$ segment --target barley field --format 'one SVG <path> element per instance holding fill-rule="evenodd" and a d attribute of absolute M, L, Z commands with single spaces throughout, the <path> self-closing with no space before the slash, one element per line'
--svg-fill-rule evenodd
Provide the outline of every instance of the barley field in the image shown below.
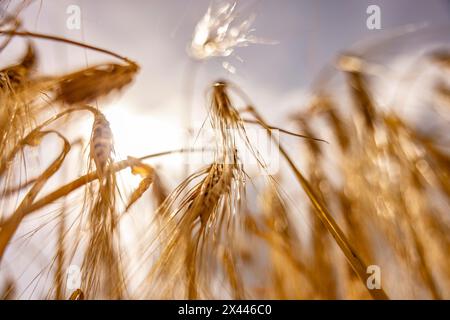
<path fill-rule="evenodd" d="M 382 1 L 380 26 L 364 1 L 342 0 L 339 5 L 324 1 L 239 1 L 167 1 L 0 1 L 0 242 L 0 298 L 7 299 L 95 300 L 112 299 L 450 299 L 450 36 L 450 1 L 430 0 L 426 8 L 417 1 Z"/>

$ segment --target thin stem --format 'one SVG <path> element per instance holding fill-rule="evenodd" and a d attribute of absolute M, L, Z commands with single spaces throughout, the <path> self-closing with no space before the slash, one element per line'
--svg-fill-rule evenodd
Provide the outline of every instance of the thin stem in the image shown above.
<path fill-rule="evenodd" d="M 37 210 L 42 208 L 58 199 L 67 195 L 77 189 L 85 185 L 98 179 L 99 177 L 97 171 L 93 171 L 74 180 L 61 187 L 45 196 L 39 200 L 35 202 L 23 210 L 23 214 L 27 215 Z M 193 152 L 201 150 L 202 149 L 177 149 L 148 155 L 137 159 L 140 160 L 144 160 L 148 159 L 172 154 L 176 153 Z M 112 173 L 116 173 L 131 166 L 135 164 L 136 162 L 132 160 L 122 160 L 111 165 L 110 169 Z"/>
<path fill-rule="evenodd" d="M 245 122 L 245 123 L 254 124 L 260 125 L 271 130 L 277 130 L 281 132 L 292 136 L 308 139 L 320 142 L 323 142 L 328 144 L 328 141 L 318 138 L 316 138 L 305 135 L 300 134 L 290 131 L 280 128 L 273 126 L 267 125 L 262 124 L 259 120 L 243 119 L 241 120 Z"/>
<path fill-rule="evenodd" d="M 56 41 L 78 46 L 92 50 L 107 54 L 116 58 L 124 61 L 128 63 L 134 63 L 129 59 L 109 50 L 100 48 L 77 41 L 68 39 L 62 37 L 44 34 L 32 32 L 25 31 L 7 30 L 0 30 L 0 34 L 24 37 L 31 37 L 43 39 Z"/>
<path fill-rule="evenodd" d="M 26 141 L 34 134 L 38 132 L 43 128 L 49 125 L 60 118 L 70 113 L 77 111 L 89 111 L 95 115 L 96 115 L 100 112 L 93 107 L 88 105 L 83 105 L 85 106 L 81 106 L 67 109 L 60 113 L 55 115 L 39 125 L 32 130 L 17 144 L 6 158 L 7 159 L 0 164 L 0 177 L 3 175 L 8 166 L 15 157 L 18 152 L 26 145 Z"/>

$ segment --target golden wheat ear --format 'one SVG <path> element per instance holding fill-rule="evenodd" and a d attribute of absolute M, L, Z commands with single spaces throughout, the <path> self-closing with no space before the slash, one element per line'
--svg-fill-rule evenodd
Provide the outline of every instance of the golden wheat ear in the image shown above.
<path fill-rule="evenodd" d="M 158 210 L 158 214 L 163 217 L 171 217 L 168 224 L 171 230 L 157 233 L 164 236 L 159 239 L 162 245 L 161 254 L 142 286 L 159 283 L 159 277 L 164 278 L 167 270 L 173 270 L 175 278 L 181 279 L 183 286 L 183 297 L 193 299 L 211 296 L 208 280 L 220 270 L 228 274 L 227 278 L 228 284 L 239 298 L 245 296 L 241 288 L 242 284 L 235 270 L 234 254 L 224 252 L 219 250 L 222 240 L 229 243 L 234 240 L 235 219 L 239 219 L 240 203 L 243 199 L 245 182 L 243 168 L 240 162 L 236 144 L 238 137 L 246 139 L 243 123 L 232 103 L 226 91 L 227 86 L 225 82 L 215 82 L 211 89 L 209 118 L 215 139 L 214 160 L 212 164 L 194 174 L 184 181 L 168 197 L 170 203 L 177 202 L 178 206 L 163 204 Z M 160 285 L 163 290 L 170 290 L 170 283 Z M 196 179 L 200 179 L 192 188 L 191 185 Z"/>
<path fill-rule="evenodd" d="M 113 137 L 107 118 L 100 112 L 96 111 L 90 141 L 90 160 L 95 163 L 99 179 L 98 190 L 94 197 L 89 195 L 89 188 L 85 197 L 88 209 L 88 222 L 89 238 L 82 265 L 83 276 L 82 281 L 82 291 L 90 298 L 101 296 L 113 299 L 122 299 L 124 292 L 124 280 L 120 258 L 120 250 L 118 240 L 118 226 L 119 218 L 116 209 L 116 195 L 117 187 L 115 173 L 110 167 L 112 163 Z"/>
<path fill-rule="evenodd" d="M 136 63 L 131 62 L 124 64 L 116 64 L 114 63 L 102 64 L 84 69 L 60 77 L 56 79 L 56 94 L 55 101 L 64 103 L 70 105 L 80 105 L 96 101 L 97 99 L 108 95 L 114 91 L 119 91 L 132 82 L 139 69 Z"/>
<path fill-rule="evenodd" d="M 113 135 L 108 121 L 104 115 L 100 111 L 95 114 L 90 143 L 90 158 L 94 161 L 97 170 L 100 176 L 105 174 L 105 170 L 107 165 L 111 163 L 111 157 L 113 150 Z"/>
<path fill-rule="evenodd" d="M 19 63 L 8 67 L 0 71 L 3 77 L 8 77 L 10 85 L 14 88 L 17 88 L 24 84 L 28 79 L 29 82 L 29 77 L 35 70 L 37 64 L 37 60 L 36 51 L 32 42 L 30 40 L 27 45 L 27 50 L 21 58 Z M 0 88 L 5 85 L 1 84 Z"/>
<path fill-rule="evenodd" d="M 134 203 L 140 199 L 154 181 L 155 171 L 152 167 L 144 163 L 138 159 L 132 157 L 128 157 L 128 160 L 132 163 L 131 170 L 133 174 L 138 175 L 142 177 L 142 179 L 139 185 L 133 192 L 130 197 L 126 206 L 125 211 L 128 211 Z"/>
<path fill-rule="evenodd" d="M 34 71 L 34 67 L 36 63 L 36 57 L 34 47 L 29 41 L 26 53 L 22 56 L 17 64 L 12 65 L 0 70 L 0 100 L 2 103 L 2 108 L 0 108 L 0 153 L 2 156 L 7 155 L 20 139 L 22 139 L 28 130 L 34 126 L 35 119 L 38 115 L 38 110 L 36 100 L 41 95 L 39 82 L 33 80 Z"/>

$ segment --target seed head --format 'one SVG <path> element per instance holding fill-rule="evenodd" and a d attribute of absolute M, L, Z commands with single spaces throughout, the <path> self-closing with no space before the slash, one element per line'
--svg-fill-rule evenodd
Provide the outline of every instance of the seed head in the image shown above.
<path fill-rule="evenodd" d="M 251 26 L 254 20 L 254 14 L 241 22 L 237 24 L 236 2 L 232 3 L 225 2 L 215 6 L 211 5 L 208 9 L 206 13 L 196 26 L 192 41 L 188 49 L 189 54 L 194 58 L 198 60 L 202 60 L 213 57 L 227 57 L 231 55 L 237 47 L 243 47 L 253 43 L 261 43 L 262 41 L 252 35 L 253 30 Z"/>

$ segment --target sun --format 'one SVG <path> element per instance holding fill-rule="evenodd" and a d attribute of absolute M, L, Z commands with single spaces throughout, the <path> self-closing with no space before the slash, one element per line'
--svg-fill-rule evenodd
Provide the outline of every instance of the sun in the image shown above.
<path fill-rule="evenodd" d="M 114 151 L 116 160 L 124 159 L 129 156 L 138 157 L 170 150 L 174 150 L 182 148 L 185 141 L 183 137 L 183 130 L 170 119 L 171 115 L 161 112 L 143 112 L 124 102 L 110 104 L 104 109 L 104 113 L 110 124 L 114 138 Z M 163 165 L 175 172 L 179 166 L 178 155 L 169 156 L 164 158 Z M 139 183 L 140 178 L 130 175 L 133 183 Z"/>

